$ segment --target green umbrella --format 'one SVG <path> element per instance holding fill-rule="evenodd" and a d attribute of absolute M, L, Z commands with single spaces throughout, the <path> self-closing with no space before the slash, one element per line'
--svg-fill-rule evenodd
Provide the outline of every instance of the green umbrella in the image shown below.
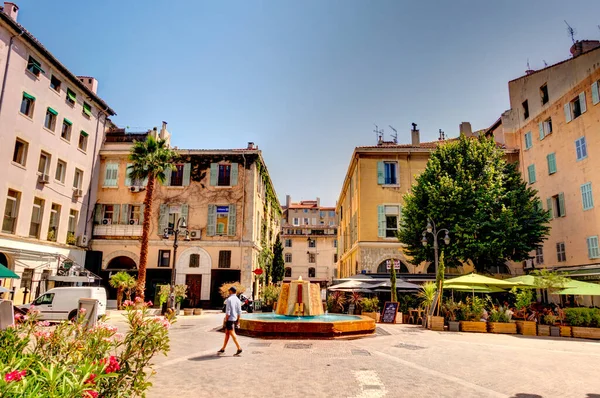
<path fill-rule="evenodd" d="M 539 285 L 535 283 L 539 277 L 538 277 L 531 275 L 521 275 L 521 276 L 505 279 L 505 281 L 515 283 L 520 283 L 519 287 L 523 288 L 527 288 L 529 287 L 534 288 L 538 286 Z"/>
<path fill-rule="evenodd" d="M 498 287 L 483 285 L 465 285 L 454 284 L 449 286 L 444 285 L 443 289 L 450 289 L 458 291 L 468 292 L 485 293 L 498 293 L 506 291 Z"/>
<path fill-rule="evenodd" d="M 600 284 L 588 283 L 574 280 L 570 280 L 561 291 L 557 292 L 557 294 L 564 295 L 579 295 L 583 296 L 587 295 L 592 296 L 600 296 Z"/>
<path fill-rule="evenodd" d="M 523 284 L 520 282 L 510 282 L 506 280 L 502 280 L 489 277 L 473 273 L 461 276 L 456 278 L 444 280 L 444 285 L 453 286 L 453 285 L 474 286 L 481 286 L 505 288 L 509 288 L 515 286 L 520 286 Z"/>
<path fill-rule="evenodd" d="M 15 279 L 20 279 L 20 277 L 12 271 L 5 266 L 1 264 L 0 265 L 0 279 L 6 279 L 10 278 Z"/>

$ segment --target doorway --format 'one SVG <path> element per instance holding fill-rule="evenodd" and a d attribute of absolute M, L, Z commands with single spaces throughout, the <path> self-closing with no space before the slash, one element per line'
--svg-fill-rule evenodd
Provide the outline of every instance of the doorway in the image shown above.
<path fill-rule="evenodd" d="M 211 307 L 216 308 L 222 308 L 224 299 L 220 294 L 219 289 L 221 285 L 227 282 L 240 282 L 241 272 L 240 270 L 218 269 L 216 270 L 211 270 Z M 250 286 L 247 287 L 249 290 Z"/>
<path fill-rule="evenodd" d="M 186 284 L 188 288 L 187 293 L 188 308 L 199 308 L 201 298 L 202 274 L 187 274 L 186 277 Z"/>

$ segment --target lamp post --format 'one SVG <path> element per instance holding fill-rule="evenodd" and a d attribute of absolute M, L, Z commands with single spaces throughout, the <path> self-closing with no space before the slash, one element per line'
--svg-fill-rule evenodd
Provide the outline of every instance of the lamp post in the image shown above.
<path fill-rule="evenodd" d="M 427 238 L 427 234 L 432 234 L 434 241 L 434 250 L 435 270 L 435 274 L 437 279 L 439 263 L 438 262 L 438 251 L 439 247 L 438 244 L 438 236 L 441 232 L 445 232 L 445 235 L 443 239 L 445 244 L 448 245 L 450 242 L 449 232 L 446 228 L 438 230 L 435 224 L 431 218 L 428 218 L 428 222 L 426 228 L 422 234 L 422 241 L 423 246 L 427 246 L 428 242 Z"/>
<path fill-rule="evenodd" d="M 174 228 L 169 227 L 164 229 L 163 239 L 169 239 L 170 234 L 174 234 L 173 251 L 173 265 L 171 278 L 170 291 L 169 302 L 168 307 L 175 311 L 175 294 L 176 272 L 176 256 L 178 245 L 178 239 L 180 232 L 185 234 L 184 241 L 189 241 L 190 240 L 188 231 L 186 221 L 184 217 L 180 217 L 177 221 Z"/>

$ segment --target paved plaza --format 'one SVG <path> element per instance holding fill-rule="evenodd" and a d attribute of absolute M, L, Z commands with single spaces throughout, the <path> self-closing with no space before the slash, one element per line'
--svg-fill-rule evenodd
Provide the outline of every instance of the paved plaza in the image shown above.
<path fill-rule="evenodd" d="M 286 340 L 239 337 L 244 350 L 242 357 L 233 357 L 236 348 L 231 341 L 225 356 L 216 356 L 224 335 L 216 331 L 223 317 L 219 313 L 192 317 L 180 317 L 171 330 L 171 351 L 167 357 L 158 357 L 149 398 L 186 397 L 331 397 L 360 398 L 405 397 L 559 397 L 600 398 L 600 342 L 572 339 L 426 331 L 413 325 L 379 325 L 375 337 L 346 340 Z M 110 321 L 124 327 L 120 315 L 113 315 Z"/>

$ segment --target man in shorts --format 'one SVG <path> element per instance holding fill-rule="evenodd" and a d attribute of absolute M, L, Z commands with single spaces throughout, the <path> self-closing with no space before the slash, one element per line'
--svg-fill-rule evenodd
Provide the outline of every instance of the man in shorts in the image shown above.
<path fill-rule="evenodd" d="M 238 342 L 234 327 L 238 326 L 242 310 L 241 309 L 241 303 L 236 294 L 236 288 L 232 285 L 229 289 L 230 296 L 226 299 L 226 307 L 224 323 L 225 325 L 225 337 L 223 347 L 218 352 L 218 354 L 223 354 L 228 343 L 230 335 L 233 340 L 237 348 L 235 356 L 239 356 L 243 352 Z"/>

